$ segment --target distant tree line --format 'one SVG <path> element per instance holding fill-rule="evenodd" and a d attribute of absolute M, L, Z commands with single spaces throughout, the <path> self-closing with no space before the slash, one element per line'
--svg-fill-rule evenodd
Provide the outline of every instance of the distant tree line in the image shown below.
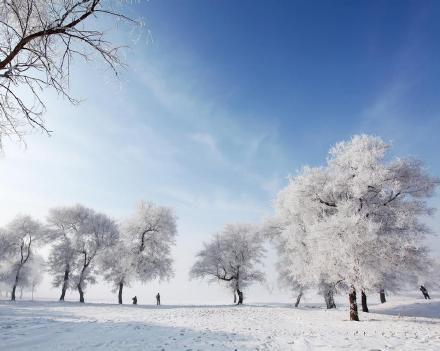
<path fill-rule="evenodd" d="M 167 279 L 173 276 L 171 252 L 171 246 L 175 244 L 176 228 L 176 217 L 171 209 L 155 205 L 151 203 L 141 202 L 132 216 L 120 223 L 103 214 L 81 205 L 69 207 L 59 207 L 51 209 L 44 224 L 26 215 L 19 215 L 4 228 L 0 229 L 0 280 L 4 286 L 9 286 L 11 290 L 11 300 L 16 300 L 16 289 L 31 286 L 44 266 L 52 278 L 53 286 L 61 288 L 60 298 L 63 302 L 67 289 L 78 290 L 79 302 L 84 302 L 84 296 L 87 285 L 96 283 L 96 275 L 101 275 L 105 280 L 111 283 L 118 292 L 118 302 L 122 303 L 123 288 L 136 280 L 146 282 L 156 278 Z M 49 244 L 50 253 L 47 262 L 43 265 L 43 258 L 36 253 L 36 248 Z"/>

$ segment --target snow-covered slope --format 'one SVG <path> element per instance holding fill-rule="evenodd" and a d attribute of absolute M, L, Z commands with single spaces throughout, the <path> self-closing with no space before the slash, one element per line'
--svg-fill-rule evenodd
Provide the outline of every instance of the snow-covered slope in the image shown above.
<path fill-rule="evenodd" d="M 394 300 L 382 305 L 372 305 L 370 314 L 361 313 L 361 322 L 350 322 L 345 307 L 335 310 L 326 310 L 310 304 L 298 309 L 285 305 L 206 306 L 146 306 L 94 304 L 43 302 L 0 302 L 0 350 L 147 350 L 330 350 L 440 350 L 440 299 L 424 300 L 392 297 Z"/>

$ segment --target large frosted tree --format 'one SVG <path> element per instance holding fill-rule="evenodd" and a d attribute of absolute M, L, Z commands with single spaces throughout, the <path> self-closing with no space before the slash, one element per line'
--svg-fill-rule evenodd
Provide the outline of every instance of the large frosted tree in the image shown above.
<path fill-rule="evenodd" d="M 124 286 L 129 286 L 132 281 L 136 278 L 136 269 L 137 255 L 139 252 L 122 237 L 115 245 L 105 250 L 101 256 L 100 261 L 100 269 L 105 280 L 111 284 L 112 284 L 113 290 L 118 292 L 118 303 L 123 304 L 123 290 Z"/>
<path fill-rule="evenodd" d="M 60 301 L 64 301 L 67 289 L 71 287 L 71 276 L 79 257 L 77 249 L 75 245 L 78 241 L 77 238 L 81 229 L 85 227 L 84 223 L 90 215 L 90 211 L 82 205 L 67 207 L 59 207 L 50 209 L 47 219 L 47 224 L 52 241 L 48 263 L 48 269 L 52 277 L 52 283 L 54 287 L 61 287 Z"/>
<path fill-rule="evenodd" d="M 366 291 L 401 284 L 403 279 L 421 274 L 421 270 L 428 262 L 427 250 L 423 243 L 424 236 L 430 231 L 422 222 L 421 217 L 432 213 L 432 209 L 425 202 L 433 194 L 439 180 L 429 175 L 419 160 L 398 158 L 392 159 L 386 154 L 390 147 L 378 137 L 359 135 L 348 141 L 336 144 L 330 151 L 326 167 L 305 167 L 294 177 L 290 178 L 289 183 L 278 195 L 276 204 L 277 220 L 283 225 L 275 231 L 273 236 L 278 242 L 281 272 L 286 272 L 297 285 L 319 287 L 323 282 L 333 287 L 339 284 L 349 288 L 350 319 L 358 320 L 356 297 L 357 288 L 362 290 L 366 305 Z M 305 257 L 298 259 L 297 254 Z"/>
<path fill-rule="evenodd" d="M 124 250 L 130 253 L 131 259 L 123 262 L 115 262 L 112 268 L 116 274 L 115 278 L 122 295 L 123 284 L 127 282 L 128 274 L 133 271 L 137 280 L 145 283 L 154 279 L 168 279 L 173 276 L 173 260 L 171 254 L 172 247 L 175 245 L 175 238 L 177 234 L 176 217 L 171 208 L 156 205 L 150 202 L 140 202 L 137 207 L 134 214 L 124 221 L 121 228 Z M 116 278 L 119 274 L 119 277 L 125 276 L 125 279 Z M 128 273 L 121 275 L 122 271 Z"/>
<path fill-rule="evenodd" d="M 238 304 L 243 304 L 243 289 L 254 282 L 264 282 L 264 274 L 261 270 L 262 259 L 265 257 L 265 251 L 263 237 L 254 225 L 247 224 L 227 224 L 221 232 L 215 234 L 211 241 L 203 244 L 203 248 L 197 255 L 196 261 L 191 269 L 190 276 L 193 278 L 208 278 L 212 281 L 220 281 L 225 283 L 234 293 L 234 303 L 236 300 L 236 292 L 238 296 Z"/>
<path fill-rule="evenodd" d="M 84 290 L 88 283 L 95 283 L 95 271 L 99 259 L 99 255 L 104 253 L 106 249 L 110 248 L 116 244 L 119 237 L 119 231 L 115 221 L 110 218 L 106 215 L 101 213 L 96 213 L 94 210 L 85 208 L 87 215 L 85 219 L 79 227 L 75 237 L 74 247 L 78 256 L 75 270 L 72 277 L 73 282 L 79 293 L 80 302 L 84 302 Z"/>
<path fill-rule="evenodd" d="M 76 289 L 79 294 L 80 302 L 84 302 L 84 293 L 87 283 L 94 283 L 96 270 L 100 255 L 116 244 L 119 238 L 119 230 L 116 222 L 104 214 L 95 212 L 93 209 L 85 207 L 82 205 L 77 205 L 70 207 L 60 207 L 51 209 L 47 218 L 49 234 L 52 240 L 52 245 L 48 261 L 48 268 L 53 278 L 52 282 L 54 286 L 61 286 L 61 293 L 60 300 L 64 300 L 66 291 L 69 288 Z"/>

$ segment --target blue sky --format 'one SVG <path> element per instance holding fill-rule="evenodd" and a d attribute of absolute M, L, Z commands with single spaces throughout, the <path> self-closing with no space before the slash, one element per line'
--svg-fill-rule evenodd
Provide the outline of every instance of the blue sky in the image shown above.
<path fill-rule="evenodd" d="M 280 141 L 291 160 L 292 153 L 300 162 L 319 162 L 329 145 L 354 133 L 365 132 L 377 133 L 400 144 L 413 143 L 414 131 L 425 136 L 427 130 L 433 131 L 439 127 L 438 104 L 440 42 L 438 38 L 440 31 L 438 2 L 370 1 L 361 2 L 345 1 L 312 2 L 308 1 L 229 1 L 152 1 L 144 4 L 145 18 L 155 41 L 150 55 L 163 58 L 172 64 L 177 76 L 182 71 L 196 77 L 190 89 L 206 94 L 216 105 L 227 110 L 241 124 L 251 126 L 267 123 L 277 129 L 276 139 Z M 425 143 L 414 151 L 427 158 L 433 146 Z M 297 152 L 299 145 L 306 147 L 307 152 Z"/>
<path fill-rule="evenodd" d="M 194 294 L 204 292 L 214 300 L 230 299 L 226 291 L 203 283 L 187 282 L 187 272 L 201 243 L 227 222 L 258 221 L 272 213 L 271 203 L 288 176 L 305 164 L 323 164 L 330 146 L 357 133 L 377 134 L 393 144 L 393 152 L 400 156 L 414 156 L 422 159 L 433 174 L 440 175 L 440 163 L 438 159 L 440 120 L 440 2 L 432 1 L 322 1 L 185 1 L 151 0 L 129 6 L 129 13 L 144 20 L 146 24 L 140 36 L 123 28 L 111 34 L 114 39 L 131 47 L 123 52 L 127 66 L 117 80 L 99 64 L 76 63 L 71 82 L 72 94 L 84 100 L 79 106 L 73 106 L 50 92 L 46 93 L 48 126 L 55 131 L 50 139 L 40 133 L 27 137 L 27 147 L 8 140 L 0 164 L 0 179 L 3 194 L 0 200 L 0 223 L 4 224 L 18 212 L 29 213 L 43 220 L 49 207 L 80 202 L 119 218 L 128 215 L 138 200 L 144 199 L 175 208 L 178 217 L 179 237 L 175 250 L 177 278 L 165 284 L 154 283 L 131 291 L 145 301 L 158 288 L 175 301 L 190 301 Z M 276 282 L 272 258 L 268 258 L 268 284 L 253 293 L 253 299 L 273 300 Z M 89 295 L 98 298 L 109 288 L 100 285 L 90 289 Z M 57 296 L 46 283 L 40 293 L 45 296 Z M 440 230 L 439 214 L 429 222 Z M 439 239 L 431 239 L 429 243 L 439 250 Z M 439 206 L 440 200 L 437 196 L 432 203 Z"/>

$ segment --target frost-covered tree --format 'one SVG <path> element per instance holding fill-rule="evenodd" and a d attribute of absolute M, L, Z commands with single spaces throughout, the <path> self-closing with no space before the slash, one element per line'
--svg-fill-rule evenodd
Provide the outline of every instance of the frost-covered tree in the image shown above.
<path fill-rule="evenodd" d="M 47 218 L 48 233 L 52 240 L 52 245 L 48 261 L 48 270 L 51 274 L 53 278 L 52 282 L 55 287 L 61 286 L 61 293 L 60 300 L 64 300 L 66 292 L 68 288 L 77 289 L 79 293 L 80 302 L 84 302 L 84 292 L 87 282 L 94 283 L 96 279 L 94 275 L 98 256 L 106 249 L 112 247 L 117 241 L 119 237 L 119 231 L 115 222 L 104 214 L 97 213 L 92 209 L 79 205 L 68 207 L 59 207 L 51 209 Z"/>
<path fill-rule="evenodd" d="M 172 267 L 171 248 L 175 243 L 175 237 L 177 233 L 176 226 L 176 219 L 171 209 L 165 207 L 157 206 L 152 203 L 140 202 L 136 209 L 136 212 L 121 225 L 121 235 L 119 241 L 114 247 L 105 250 L 101 258 L 101 268 L 103 273 L 104 279 L 113 285 L 114 291 L 118 291 L 118 303 L 122 304 L 123 287 L 129 284 L 136 279 L 144 283 L 153 279 L 167 279 L 171 277 L 173 273 Z"/>
<path fill-rule="evenodd" d="M 133 258 L 133 264 L 137 279 L 144 283 L 154 279 L 168 279 L 173 276 L 171 249 L 175 242 L 175 238 L 177 234 L 176 218 L 171 208 L 159 206 L 149 202 L 140 202 L 136 209 L 135 213 L 124 222 L 121 229 L 123 238 Z"/>
<path fill-rule="evenodd" d="M 197 254 L 197 258 L 191 270 L 190 275 L 193 278 L 208 278 L 212 281 L 218 281 L 225 282 L 234 294 L 234 303 L 236 300 L 236 292 L 238 296 L 238 304 L 243 304 L 243 289 L 254 282 L 264 282 L 264 274 L 261 270 L 262 259 L 265 257 L 265 251 L 263 237 L 254 225 L 246 224 L 227 224 L 220 233 L 215 234 L 211 241 L 203 244 L 203 249 Z"/>
<path fill-rule="evenodd" d="M 84 303 L 84 291 L 88 283 L 96 283 L 94 274 L 99 255 L 109 248 L 116 244 L 119 237 L 119 231 L 115 221 L 104 214 L 95 212 L 94 210 L 87 208 L 82 208 L 84 215 L 83 219 L 76 230 L 73 244 L 77 258 L 75 262 L 75 268 L 72 277 L 72 281 L 79 294 L 80 302 Z"/>
<path fill-rule="evenodd" d="M 11 300 L 15 300 L 17 287 L 28 275 L 27 267 L 33 259 L 35 247 L 44 243 L 47 238 L 46 233 L 42 224 L 31 217 L 27 215 L 17 215 L 6 227 L 3 236 L 4 243 L 3 246 L 7 248 L 4 262 L 2 270 L 3 279 L 12 287 L 11 296 Z"/>
<path fill-rule="evenodd" d="M 76 288 L 72 285 L 71 276 L 79 260 L 78 249 L 75 245 L 79 242 L 78 237 L 82 235 L 81 230 L 86 230 L 87 226 L 86 223 L 93 214 L 93 211 L 81 205 L 66 207 L 58 207 L 50 209 L 46 220 L 50 236 L 52 240 L 52 244 L 48 261 L 48 270 L 52 277 L 52 283 L 54 287 L 61 287 L 61 292 L 60 301 L 64 300 L 66 292 L 68 288 Z"/>
<path fill-rule="evenodd" d="M 78 259 L 78 256 L 71 242 L 62 240 L 64 241 L 57 242 L 52 245 L 50 253 L 48 260 L 48 270 L 51 274 L 53 287 L 61 287 L 61 294 L 59 300 L 64 301 L 67 289 L 71 288 L 71 274 L 74 269 Z"/>
<path fill-rule="evenodd" d="M 105 250 L 101 256 L 100 264 L 102 273 L 104 278 L 107 282 L 111 283 L 114 289 L 113 291 L 118 291 L 118 303 L 121 304 L 123 303 L 122 295 L 124 286 L 129 286 L 132 281 L 136 278 L 136 260 L 138 251 L 125 240 L 122 237 L 115 245 Z"/>
<path fill-rule="evenodd" d="M 346 142 L 337 143 L 330 151 L 326 167 L 304 167 L 297 176 L 290 178 L 288 186 L 279 193 L 276 204 L 277 218 L 285 227 L 275 232 L 274 237 L 278 242 L 280 262 L 286 264 L 283 268 L 298 285 L 317 287 L 323 283 L 336 287 L 339 283 L 350 288 L 350 319 L 357 320 L 356 288 L 360 288 L 364 293 L 369 290 L 377 291 L 380 287 L 398 285 L 409 276 L 417 276 L 426 261 L 426 250 L 422 240 L 429 230 L 421 221 L 421 217 L 432 213 L 425 200 L 432 195 L 439 180 L 429 175 L 419 160 L 410 159 L 390 159 L 385 156 L 390 147 L 379 138 L 365 135 L 359 135 Z M 296 255 L 304 255 L 304 259 L 297 259 Z"/>

